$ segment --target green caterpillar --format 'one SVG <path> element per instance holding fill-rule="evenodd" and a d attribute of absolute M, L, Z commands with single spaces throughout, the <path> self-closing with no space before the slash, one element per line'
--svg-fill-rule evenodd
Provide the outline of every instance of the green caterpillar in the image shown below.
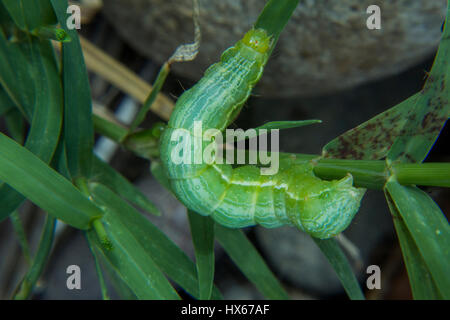
<path fill-rule="evenodd" d="M 262 176 L 257 166 L 247 165 L 236 168 L 218 161 L 210 163 L 177 164 L 172 161 L 173 152 L 180 141 L 174 137 L 175 132 L 184 132 L 193 139 L 199 138 L 194 136 L 194 121 L 201 121 L 204 129 L 216 129 L 223 132 L 239 113 L 244 103 L 248 98 L 252 89 L 262 75 L 264 67 L 269 57 L 272 41 L 263 29 L 252 29 L 234 46 L 226 50 L 221 57 L 221 61 L 209 67 L 200 81 L 189 90 L 184 92 L 178 100 L 167 127 L 161 138 L 161 159 L 172 188 L 178 199 L 190 209 L 204 215 L 210 215 L 217 222 L 230 228 L 239 228 L 257 224 L 270 228 L 286 225 L 293 225 L 315 237 L 325 239 L 336 235 L 344 230 L 350 223 L 359 208 L 361 199 L 365 191 L 352 186 L 353 180 L 350 174 L 340 180 L 330 181 L 321 180 L 314 175 L 312 163 L 299 163 L 290 157 L 281 157 L 278 174 Z"/>

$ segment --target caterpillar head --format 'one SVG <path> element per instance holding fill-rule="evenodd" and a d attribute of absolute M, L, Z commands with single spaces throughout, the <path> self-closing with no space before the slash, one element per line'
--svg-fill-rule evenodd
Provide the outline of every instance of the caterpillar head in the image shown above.
<path fill-rule="evenodd" d="M 359 208 L 361 199 L 366 189 L 357 188 L 353 187 L 353 177 L 349 174 L 341 180 L 327 182 L 328 186 L 327 190 L 321 193 L 320 196 L 305 201 L 304 207 L 300 214 L 300 220 L 301 228 L 311 235 L 317 238 L 326 239 L 335 236 L 346 229 L 353 219 Z"/>
<path fill-rule="evenodd" d="M 242 43 L 260 53 L 264 53 L 268 52 L 271 46 L 271 37 L 267 35 L 266 31 L 262 29 L 250 29 L 245 35 L 242 40 Z"/>

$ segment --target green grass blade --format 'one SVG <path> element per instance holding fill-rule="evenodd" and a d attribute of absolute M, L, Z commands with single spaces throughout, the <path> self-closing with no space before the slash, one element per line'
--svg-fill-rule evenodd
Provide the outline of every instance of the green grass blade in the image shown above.
<path fill-rule="evenodd" d="M 256 128 L 255 128 L 257 131 L 261 129 L 271 130 L 276 129 L 284 129 L 295 128 L 309 125 L 321 123 L 323 121 L 319 120 L 302 120 L 298 121 L 275 121 L 266 123 L 263 125 Z"/>
<path fill-rule="evenodd" d="M 2 205 L 0 208 L 0 222 L 7 218 L 11 214 L 21 205 L 25 198 L 19 193 L 8 185 L 0 182 L 0 202 Z"/>
<path fill-rule="evenodd" d="M 262 134 L 266 134 L 267 132 L 268 131 L 273 130 L 277 130 L 295 128 L 320 123 L 323 121 L 319 120 L 301 120 L 299 121 L 275 121 L 266 123 L 260 126 L 255 128 L 256 134 L 258 136 Z M 238 137 L 237 141 L 240 141 L 245 140 L 251 138 L 255 138 L 248 135 L 246 135 L 242 138 Z"/>
<path fill-rule="evenodd" d="M 18 212 L 14 211 L 10 216 L 10 219 L 12 224 L 24 256 L 26 262 L 30 265 L 31 265 L 31 257 L 30 250 L 27 237 L 20 217 Z"/>
<path fill-rule="evenodd" d="M 56 220 L 48 215 L 47 215 L 40 241 L 38 249 L 31 266 L 18 288 L 17 288 L 13 298 L 16 300 L 23 300 L 29 298 L 36 283 L 43 271 L 51 251 L 53 241 L 54 231 L 56 223 Z"/>
<path fill-rule="evenodd" d="M 272 38 L 273 39 L 271 51 L 272 51 L 282 31 L 289 20 L 293 12 L 297 6 L 300 0 L 269 0 L 266 4 L 262 12 L 259 16 L 257 21 L 254 27 L 259 28 L 265 29 Z"/>
<path fill-rule="evenodd" d="M 9 136 L 10 136 L 17 142 L 21 144 L 23 144 L 23 143 L 25 139 L 25 122 L 21 113 L 16 109 L 11 109 L 4 115 L 5 122 Z"/>
<path fill-rule="evenodd" d="M 95 174 L 92 179 L 95 183 L 95 181 L 107 186 L 117 194 L 150 213 L 158 216 L 161 214 L 158 208 L 136 187 L 118 172 L 106 163 L 94 156 L 93 163 L 93 171 Z"/>
<path fill-rule="evenodd" d="M 15 189 L 51 215 L 79 229 L 85 229 L 89 228 L 92 221 L 102 216 L 103 212 L 93 204 L 73 186 L 70 182 L 60 175 L 32 153 L 1 133 L 0 134 L 0 179 Z"/>
<path fill-rule="evenodd" d="M 64 135 L 66 143 L 66 149 L 68 165 L 71 175 L 75 179 L 80 176 L 89 177 L 91 172 L 92 158 L 92 152 L 94 140 L 94 134 L 92 114 L 92 106 L 90 89 L 87 72 L 79 40 L 76 29 L 72 30 L 68 29 L 66 23 L 68 16 L 66 12 L 68 5 L 67 0 L 51 0 L 54 9 L 59 22 L 61 26 L 70 37 L 71 41 L 62 43 L 62 73 L 64 92 Z"/>
<path fill-rule="evenodd" d="M 25 108 L 30 110 L 33 106 L 31 122 L 31 126 L 24 146 L 45 162 L 48 163 L 51 159 L 57 146 L 62 124 L 62 112 L 60 103 L 62 95 L 58 72 L 50 44 L 40 43 L 33 39 L 29 44 L 31 54 L 32 62 L 24 61 L 23 64 L 28 65 L 28 69 L 33 80 L 33 85 L 36 89 L 33 93 L 33 104 Z M 5 185 L 0 187 L 0 199 L 3 199 L 5 205 L 0 208 L 0 220 L 8 215 L 17 208 L 23 202 L 24 198 L 11 188 Z"/>
<path fill-rule="evenodd" d="M 93 121 L 95 132 L 96 132 L 109 138 L 118 143 L 124 140 L 127 135 L 128 131 L 127 129 L 120 125 L 101 117 L 97 115 L 93 114 Z"/>
<path fill-rule="evenodd" d="M 90 189 L 91 193 L 95 200 L 101 205 L 109 208 L 109 216 L 105 217 L 106 221 L 113 220 L 119 223 L 135 237 L 139 244 L 165 274 L 193 296 L 199 299 L 199 288 L 196 269 L 194 264 L 179 247 L 174 244 L 168 237 L 125 201 L 115 195 L 112 191 L 98 183 L 90 183 Z M 215 287 L 211 298 L 216 299 L 220 299 L 221 295 Z"/>
<path fill-rule="evenodd" d="M 170 71 L 169 64 L 165 63 L 161 68 L 153 85 L 153 88 L 149 95 L 130 126 L 129 133 L 131 133 L 135 131 L 145 118 L 151 106 L 155 100 L 161 89 Z"/>
<path fill-rule="evenodd" d="M 106 272 L 108 278 L 111 282 L 113 286 L 115 291 L 119 296 L 121 300 L 137 300 L 137 297 L 116 271 L 100 250 L 95 247 L 92 248 L 97 252 L 97 256 L 101 265 Z M 87 233 L 86 234 L 87 240 L 91 242 Z"/>
<path fill-rule="evenodd" d="M 96 270 L 96 271 L 100 286 L 103 300 L 110 300 L 108 293 L 108 292 L 104 278 L 98 255 L 93 243 L 92 244 L 87 237 L 88 246 L 91 252 L 94 259 Z"/>
<path fill-rule="evenodd" d="M 157 300 L 168 299 L 179 299 L 179 296 L 151 258 L 145 252 L 134 237 L 116 218 L 109 214 L 109 208 L 105 208 L 106 213 L 103 219 L 110 240 L 113 248 L 106 249 L 99 241 L 93 230 L 87 232 L 91 245 L 100 250 L 105 257 L 111 264 L 115 270 L 133 291 L 139 299 L 148 300 L 159 299 Z"/>
<path fill-rule="evenodd" d="M 62 95 L 59 73 L 51 44 L 47 42 L 43 42 L 29 36 L 22 42 L 12 44 L 0 31 L 0 65 L 2 72 L 0 76 L 0 81 L 11 99 L 31 124 L 25 147 L 46 162 L 50 161 L 56 148 L 60 134 L 62 122 L 62 111 L 61 107 Z M 21 204 L 24 198 L 7 185 L 0 187 L 0 198 L 4 204 L 0 209 L 0 220 L 7 216 Z M 5 16 L 4 9 L 0 3 L 0 13 Z"/>
<path fill-rule="evenodd" d="M 20 0 L 3 0 L 3 4 L 7 9 L 17 26 L 22 29 L 30 31 L 38 27 L 46 25 L 51 25 L 56 23 L 56 18 L 53 11 L 51 6 L 50 1 L 46 0 L 32 1 Z"/>
<path fill-rule="evenodd" d="M 335 239 L 328 239 L 324 240 L 315 238 L 312 238 L 326 257 L 329 262 L 335 271 L 343 286 L 349 298 L 353 300 L 364 300 L 365 298 L 354 273 L 349 263 L 347 258 Z"/>
<path fill-rule="evenodd" d="M 387 192 L 385 192 L 386 199 L 388 203 L 393 219 L 394 224 L 401 248 L 408 275 L 412 293 L 414 298 L 422 300 L 427 299 L 440 299 L 442 298 L 437 288 L 425 262 L 420 252 L 395 205 Z"/>
<path fill-rule="evenodd" d="M 267 299 L 289 299 L 289 297 L 281 285 L 251 242 L 247 238 L 241 230 L 226 228 L 218 224 L 215 224 L 215 232 L 216 238 L 230 257 L 242 272 L 256 287 Z"/>
<path fill-rule="evenodd" d="M 390 180 L 386 185 L 386 189 L 390 196 L 392 201 L 406 226 L 433 278 L 435 283 L 444 299 L 450 299 L 450 278 L 447 273 L 450 269 L 450 227 L 445 217 L 440 209 L 432 199 L 423 191 L 416 187 L 403 186 L 394 180 Z"/>
<path fill-rule="evenodd" d="M 6 92 L 0 84 L 0 117 L 7 113 L 12 109 L 14 108 L 14 104 L 11 100 Z"/>
<path fill-rule="evenodd" d="M 192 238 L 195 250 L 196 262 L 198 277 L 200 297 L 201 300 L 207 300 L 211 297 L 213 286 L 215 265 L 214 246 L 214 221 L 209 217 L 202 216 L 192 211 L 188 210 L 188 215 Z"/>

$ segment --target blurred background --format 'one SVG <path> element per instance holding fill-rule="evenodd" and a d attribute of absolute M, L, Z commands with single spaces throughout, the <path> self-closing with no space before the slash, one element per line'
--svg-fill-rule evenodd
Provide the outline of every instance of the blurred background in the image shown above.
<path fill-rule="evenodd" d="M 446 0 L 397 0 L 393 1 L 357 0 L 330 1 L 324 0 L 302 0 L 284 31 L 261 80 L 234 126 L 245 129 L 257 126 L 269 121 L 288 120 L 322 119 L 323 124 L 281 131 L 280 138 L 280 151 L 320 154 L 322 146 L 337 136 L 400 102 L 420 90 L 431 67 L 440 37 L 446 6 Z M 160 67 L 179 45 L 193 41 L 192 0 L 86 0 L 73 2 L 81 7 L 82 26 L 79 31 L 90 76 L 92 95 L 96 112 L 106 112 L 125 124 L 129 123 L 147 95 Z M 250 28 L 264 5 L 263 0 L 200 0 L 200 24 L 202 36 L 199 53 L 195 61 L 173 64 L 173 70 L 162 89 L 164 96 L 157 100 L 157 112 L 149 114 L 143 126 L 147 128 L 156 122 L 166 120 L 178 96 L 197 81 L 209 65 L 217 61 L 222 51 L 236 42 Z M 246 229 L 249 236 L 293 299 L 347 299 L 334 272 L 308 235 L 289 227 L 270 229 L 255 227 Z M 359 249 L 359 259 L 353 260 L 355 271 L 365 289 L 366 267 L 375 264 L 381 267 L 382 290 L 365 290 L 366 296 L 372 299 L 410 299 L 411 295 L 406 272 L 388 208 L 381 192 L 367 191 L 361 209 L 344 235 Z M 101 299 L 94 261 L 82 233 L 58 223 L 55 244 L 46 270 L 35 291 L 33 299 Z M 194 253 L 184 207 L 149 174 L 149 162 L 115 146 L 111 141 L 98 137 L 95 151 L 137 185 L 162 211 L 162 217 L 148 217 L 193 259 Z M 27 267 L 10 220 L 0 222 L 0 299 L 9 298 Z M 255 299 L 262 298 L 218 246 L 216 250 L 216 283 L 226 299 Z M 32 250 L 38 241 L 44 215 L 33 205 L 27 203 L 20 209 Z M 450 137 L 447 124 L 426 161 L 450 161 L 448 145 Z M 81 266 L 82 290 L 68 290 L 66 286 L 66 267 L 73 264 Z M 426 188 L 447 216 L 450 211 L 450 193 L 448 189 Z M 381 30 L 370 30 L 366 27 L 367 7 L 374 4 L 381 8 Z"/>

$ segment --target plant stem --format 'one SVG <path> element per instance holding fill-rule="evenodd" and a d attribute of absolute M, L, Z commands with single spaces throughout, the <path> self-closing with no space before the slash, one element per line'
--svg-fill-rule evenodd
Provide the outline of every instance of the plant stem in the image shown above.
<path fill-rule="evenodd" d="M 15 232 L 18 239 L 26 261 L 27 265 L 30 266 L 32 261 L 29 247 L 27 238 L 21 219 L 17 210 L 16 210 L 10 215 L 10 219 L 13 225 L 14 229 Z"/>
<path fill-rule="evenodd" d="M 423 163 L 419 164 L 413 163 L 397 163 L 392 166 L 393 171 L 399 183 L 404 185 L 411 184 L 426 186 L 450 187 L 450 163 Z"/>
<path fill-rule="evenodd" d="M 39 245 L 38 250 L 34 259 L 32 265 L 25 276 L 13 297 L 13 299 L 18 300 L 23 300 L 27 299 L 30 295 L 45 266 L 49 256 L 51 249 L 53 241 L 54 231 L 56 223 L 56 219 L 47 214 L 46 220 Z"/>
<path fill-rule="evenodd" d="M 351 173 L 354 179 L 355 186 L 371 189 L 379 190 L 383 189 L 384 185 L 390 176 L 389 171 L 384 160 L 358 160 L 332 159 L 324 158 L 317 161 L 314 167 L 314 173 L 320 178 L 329 180 L 343 178 L 347 173 Z M 394 163 L 391 168 L 391 174 L 395 175 L 399 183 L 403 185 L 415 185 L 445 187 L 450 187 L 450 163 Z M 110 138 L 120 144 L 127 131 L 128 130 L 98 115 L 94 115 L 94 122 L 96 131 Z M 319 159 L 319 155 L 303 154 L 295 154 L 296 158 L 300 161 Z M 287 156 L 287 153 L 280 153 L 281 156 Z"/>

